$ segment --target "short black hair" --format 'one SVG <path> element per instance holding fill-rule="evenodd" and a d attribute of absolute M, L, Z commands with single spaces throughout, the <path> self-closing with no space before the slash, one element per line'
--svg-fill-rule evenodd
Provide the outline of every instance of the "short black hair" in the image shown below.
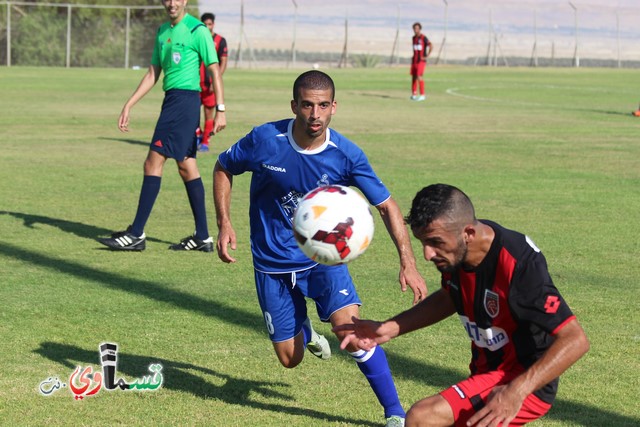
<path fill-rule="evenodd" d="M 471 201 L 467 195 L 459 189 L 453 186 L 445 184 L 433 184 L 423 188 L 417 193 L 413 200 L 411 209 L 409 213 L 405 218 L 406 223 L 414 230 L 429 226 L 434 221 L 443 218 L 457 226 L 463 226 L 476 221 L 474 208 Z"/>
<path fill-rule="evenodd" d="M 422 28 L 422 26 L 420 22 L 415 22 L 412 26 L 412 28 L 416 26 L 418 26 L 421 30 Z"/>
<path fill-rule="evenodd" d="M 210 20 L 214 22 L 215 22 L 215 14 L 207 12 L 208 13 L 203 13 L 201 17 L 201 22 L 203 22 L 206 20 Z"/>
<path fill-rule="evenodd" d="M 330 76 L 323 72 L 316 70 L 310 70 L 300 75 L 295 81 L 293 87 L 293 100 L 297 102 L 300 94 L 300 89 L 323 90 L 332 90 L 331 99 L 334 100 L 335 94 L 335 86 L 333 81 Z"/>

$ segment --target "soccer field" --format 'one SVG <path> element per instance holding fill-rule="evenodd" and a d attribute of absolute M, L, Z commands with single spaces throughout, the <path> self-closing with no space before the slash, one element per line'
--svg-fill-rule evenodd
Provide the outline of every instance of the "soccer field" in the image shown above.
<path fill-rule="evenodd" d="M 193 232 L 193 221 L 183 184 L 173 163 L 167 163 L 159 196 L 146 228 L 147 249 L 140 253 L 109 252 L 94 240 L 130 224 L 135 214 L 146 153 L 163 95 L 160 84 L 133 109 L 129 134 L 119 133 L 116 122 L 122 106 L 145 71 L 0 67 L 0 337 L 0 425 L 37 425 L 378 426 L 385 424 L 380 406 L 351 358 L 340 352 L 328 325 L 320 323 L 311 304 L 307 305 L 317 330 L 327 335 L 335 356 L 325 362 L 308 355 L 300 366 L 290 371 L 280 366 L 269 342 L 255 295 L 248 232 L 249 175 L 235 178 L 232 209 L 239 241 L 235 265 L 222 264 L 214 254 L 169 252 L 168 245 Z M 640 426 L 640 317 L 638 313 L 639 242 L 633 235 L 640 222 L 640 119 L 630 116 L 640 101 L 638 71 L 599 69 L 504 69 L 441 67 L 427 70 L 427 102 L 409 101 L 410 80 L 407 68 L 327 70 L 336 80 L 338 109 L 331 126 L 359 144 L 406 214 L 415 193 L 428 184 L 442 182 L 458 186 L 472 198 L 479 216 L 528 234 L 545 253 L 554 281 L 578 317 L 591 342 L 591 351 L 563 376 L 554 408 L 533 426 Z M 469 343 L 459 321 L 453 317 L 437 325 L 384 344 L 404 408 L 468 375 Z M 216 234 L 210 176 L 217 155 L 258 124 L 290 116 L 291 85 L 299 71 L 229 69 L 224 78 L 229 127 L 212 139 L 212 152 L 198 157 L 205 185 L 211 234 Z M 362 317 L 382 320 L 410 307 L 412 296 L 399 292 L 396 250 L 377 216 L 376 233 L 370 249 L 350 266 L 363 303 Z M 151 375 L 149 365 L 162 364 L 163 384 L 156 390 L 106 390 L 75 400 L 69 382 L 77 367 L 101 370 L 98 346 L 105 341 L 119 344 L 117 375 L 130 382 Z M 439 287 L 437 270 L 422 259 L 418 241 L 412 243 L 430 291 Z M 84 377 L 93 389 L 100 376 Z"/>

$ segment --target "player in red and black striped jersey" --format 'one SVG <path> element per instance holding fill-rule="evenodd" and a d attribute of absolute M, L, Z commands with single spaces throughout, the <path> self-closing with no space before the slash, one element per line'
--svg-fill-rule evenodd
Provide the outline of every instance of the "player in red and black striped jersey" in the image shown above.
<path fill-rule="evenodd" d="M 411 210 L 406 219 L 414 234 L 422 243 L 425 259 L 434 263 L 442 275 L 442 287 L 416 306 L 384 322 L 354 320 L 354 324 L 341 326 L 340 330 L 352 330 L 341 345 L 350 343 L 364 349 L 372 348 L 397 336 L 435 323 L 457 313 L 471 341 L 470 377 L 437 394 L 416 402 L 407 414 L 406 426 L 416 426 L 428 419 L 430 426 L 491 425 L 521 425 L 539 418 L 549 410 L 556 394 L 559 376 L 588 351 L 589 344 L 585 333 L 551 279 L 544 256 L 529 237 L 486 220 L 477 220 L 472 203 L 464 193 L 455 187 L 443 184 L 435 184 L 421 190 L 414 199 Z"/>
<path fill-rule="evenodd" d="M 200 74 L 200 83 L 201 89 L 200 96 L 204 111 L 205 123 L 202 132 L 202 140 L 198 147 L 198 151 L 205 152 L 209 152 L 209 143 L 210 137 L 213 131 L 214 115 L 215 111 L 224 111 L 224 105 L 218 106 L 215 94 L 211 89 L 210 81 L 202 63 L 201 65 Z M 212 13 L 205 13 L 201 16 L 201 20 L 211 32 L 219 61 L 220 74 L 223 75 L 226 69 L 228 60 L 228 46 L 225 38 L 214 32 L 215 20 L 215 15 Z"/>
<path fill-rule="evenodd" d="M 412 38 L 413 55 L 410 72 L 412 79 L 412 92 L 411 99 L 417 101 L 425 101 L 425 87 L 423 78 L 428 56 L 432 53 L 433 46 L 429 39 L 421 33 L 422 27 L 420 23 L 416 21 L 413 25 L 414 36 Z M 418 97 L 418 88 L 420 94 Z"/>

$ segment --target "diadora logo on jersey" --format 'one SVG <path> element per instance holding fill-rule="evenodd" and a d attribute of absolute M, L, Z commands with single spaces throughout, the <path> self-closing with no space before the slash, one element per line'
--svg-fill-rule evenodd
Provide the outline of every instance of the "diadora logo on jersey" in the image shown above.
<path fill-rule="evenodd" d="M 343 289 L 338 292 L 344 295 L 347 296 L 349 295 L 349 293 L 347 289 Z"/>
<path fill-rule="evenodd" d="M 286 169 L 282 167 L 270 165 L 263 163 L 262 162 L 261 167 L 272 171 L 286 173 Z"/>
<path fill-rule="evenodd" d="M 505 346 L 509 341 L 508 335 L 504 329 L 497 327 L 493 327 L 485 329 L 478 327 L 476 323 L 470 321 L 468 317 L 459 315 L 462 324 L 472 341 L 480 348 L 486 348 L 491 351 L 495 351 Z"/>
<path fill-rule="evenodd" d="M 487 313 L 490 317 L 494 318 L 498 316 L 499 312 L 499 295 L 496 293 L 487 289 L 486 288 L 484 298 L 484 307 Z"/>

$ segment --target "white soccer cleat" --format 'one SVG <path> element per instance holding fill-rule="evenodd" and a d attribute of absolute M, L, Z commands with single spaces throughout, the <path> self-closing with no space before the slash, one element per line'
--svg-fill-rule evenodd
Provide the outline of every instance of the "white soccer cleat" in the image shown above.
<path fill-rule="evenodd" d="M 327 340 L 324 336 L 317 333 L 312 327 L 309 318 L 307 318 L 304 323 L 308 326 L 311 331 L 311 340 L 307 344 L 307 349 L 315 356 L 323 360 L 329 359 L 331 356 L 331 349 Z"/>
<path fill-rule="evenodd" d="M 385 427 L 404 427 L 405 425 L 405 419 L 399 416 L 395 415 L 386 419 L 386 422 Z"/>

